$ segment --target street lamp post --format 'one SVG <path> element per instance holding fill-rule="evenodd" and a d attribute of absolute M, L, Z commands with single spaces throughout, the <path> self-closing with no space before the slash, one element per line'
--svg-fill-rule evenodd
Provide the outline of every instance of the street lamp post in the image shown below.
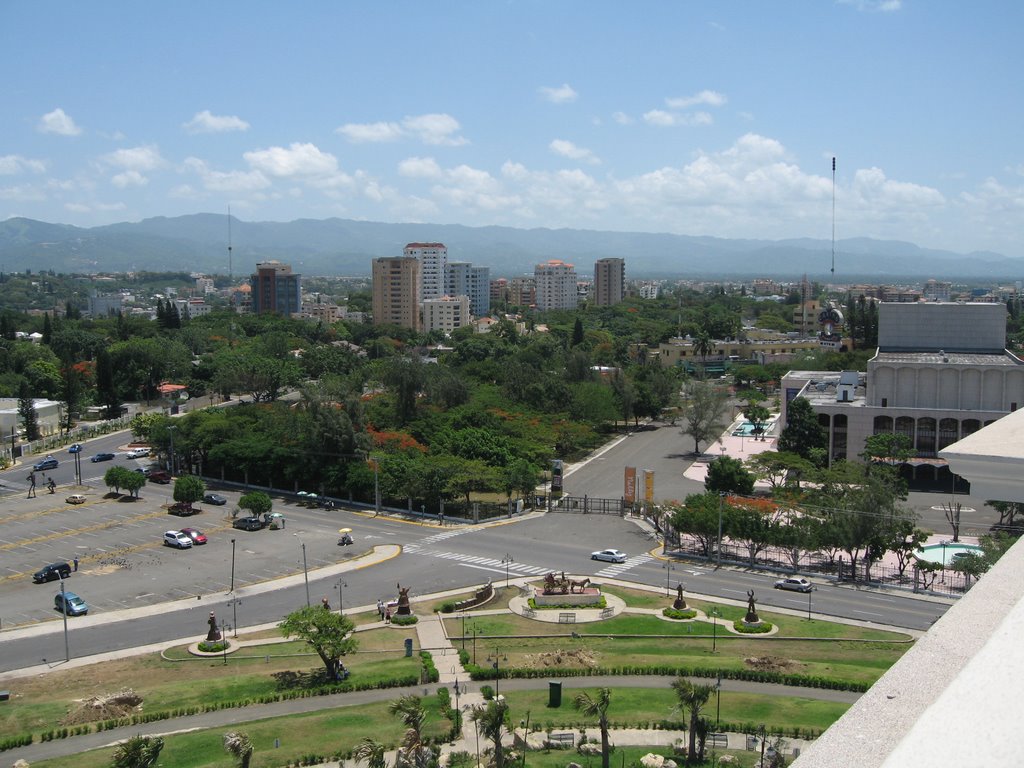
<path fill-rule="evenodd" d="M 343 589 L 347 587 L 347 583 L 340 579 L 339 580 L 336 586 L 339 592 L 339 615 L 344 615 L 343 594 Z"/>
<path fill-rule="evenodd" d="M 462 630 L 461 634 L 462 642 L 462 649 L 465 650 L 466 638 L 466 623 L 467 613 L 463 609 L 461 619 L 462 617 Z"/>
<path fill-rule="evenodd" d="M 168 431 L 170 440 L 170 471 L 171 475 L 175 475 L 175 462 L 174 437 L 174 433 L 177 429 L 177 427 L 173 425 L 168 427 Z"/>
<path fill-rule="evenodd" d="M 240 604 L 241 600 L 237 598 L 233 598 L 231 602 L 233 617 L 233 637 L 237 639 L 237 628 L 238 624 L 237 619 L 237 606 Z"/>
<path fill-rule="evenodd" d="M 671 573 L 675 568 L 674 564 L 667 562 L 661 566 L 666 570 L 666 596 L 670 596 L 670 577 Z"/>
<path fill-rule="evenodd" d="M 711 609 L 708 615 L 712 618 L 713 634 L 713 653 L 716 653 L 717 633 L 717 619 L 719 615 L 719 611 L 716 607 Z"/>
<path fill-rule="evenodd" d="M 63 577 L 61 577 L 59 572 L 57 573 L 60 578 L 61 598 L 61 609 L 63 621 L 63 627 L 65 650 L 65 658 L 66 662 L 70 662 L 69 641 L 68 636 L 67 613 L 67 604 L 65 594 L 65 586 Z"/>
<path fill-rule="evenodd" d="M 497 700 L 500 695 L 500 691 L 499 687 L 500 683 L 500 668 L 499 663 L 502 658 L 507 661 L 507 654 L 503 658 L 499 648 L 495 648 L 494 654 L 494 658 L 492 663 L 492 667 L 495 671 L 495 699 Z"/>
<path fill-rule="evenodd" d="M 506 575 L 506 589 L 509 585 L 509 566 L 514 560 L 510 554 L 507 553 L 501 561 L 505 565 Z"/>
<path fill-rule="evenodd" d="M 232 546 L 231 563 L 230 592 L 233 593 L 234 589 L 235 565 L 235 550 L 236 542 L 235 538 L 231 538 L 231 545 Z"/>
<path fill-rule="evenodd" d="M 716 703 L 716 733 L 720 727 L 720 704 L 721 682 L 722 682 L 720 669 L 717 676 L 716 691 L 717 702 Z"/>
<path fill-rule="evenodd" d="M 812 586 L 810 590 L 808 590 L 808 613 L 807 617 L 808 621 L 812 621 L 811 613 L 812 595 L 815 590 L 816 592 L 816 587 Z"/>
<path fill-rule="evenodd" d="M 304 578 L 305 582 L 305 587 L 307 607 L 311 606 L 309 589 L 308 570 L 306 555 L 306 544 L 300 539 L 300 544 L 302 549 L 303 565 Z M 298 534 L 292 534 L 297 537 L 298 537 Z"/>
<path fill-rule="evenodd" d="M 722 526 L 723 528 L 723 509 L 725 494 L 723 493 L 719 493 L 719 502 L 718 529 L 716 546 L 717 568 L 721 569 Z"/>

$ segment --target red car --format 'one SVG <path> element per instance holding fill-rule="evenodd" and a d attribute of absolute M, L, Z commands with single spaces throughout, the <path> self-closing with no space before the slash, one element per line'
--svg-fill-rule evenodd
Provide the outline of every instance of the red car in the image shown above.
<path fill-rule="evenodd" d="M 187 527 L 181 529 L 181 532 L 190 538 L 195 545 L 201 545 L 207 543 L 207 536 L 197 529 Z"/>

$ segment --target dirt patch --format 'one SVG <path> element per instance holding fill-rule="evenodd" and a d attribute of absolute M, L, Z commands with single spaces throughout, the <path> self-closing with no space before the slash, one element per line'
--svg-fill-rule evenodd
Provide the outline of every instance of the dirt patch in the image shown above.
<path fill-rule="evenodd" d="M 61 725 L 73 725 L 110 719 L 125 717 L 142 710 L 143 699 L 130 688 L 126 688 L 112 694 L 102 694 L 79 701 L 76 705 L 62 721 Z"/>
<path fill-rule="evenodd" d="M 761 671 L 791 672 L 805 666 L 803 663 L 790 659 L 774 656 L 764 656 L 762 657 L 749 657 L 744 659 L 744 663 L 749 667 Z"/>
<path fill-rule="evenodd" d="M 573 649 L 571 650 L 559 650 L 525 655 L 526 666 L 531 666 L 541 668 L 581 668 L 585 669 L 596 668 L 599 663 L 597 655 L 593 652 L 585 649 Z"/>

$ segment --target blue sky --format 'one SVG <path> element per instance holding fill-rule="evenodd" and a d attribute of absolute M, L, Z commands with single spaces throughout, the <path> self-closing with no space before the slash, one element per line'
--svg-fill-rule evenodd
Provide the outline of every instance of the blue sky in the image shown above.
<path fill-rule="evenodd" d="M 0 0 L 0 219 L 19 216 L 83 226 L 199 212 L 227 213 L 249 220 L 341 217 L 366 220 L 664 232 L 737 238 L 832 237 L 832 156 L 836 156 L 836 236 L 896 239 L 957 251 L 988 250 L 1024 257 L 1024 159 L 1021 148 L 1024 3 L 947 0 L 806 0 L 731 2 L 604 2 L 597 0 L 358 2 L 61 2 Z"/>

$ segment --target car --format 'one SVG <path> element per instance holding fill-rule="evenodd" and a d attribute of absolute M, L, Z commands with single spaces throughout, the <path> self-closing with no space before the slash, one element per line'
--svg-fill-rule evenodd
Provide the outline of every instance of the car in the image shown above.
<path fill-rule="evenodd" d="M 55 596 L 54 603 L 55 609 L 67 615 L 73 616 L 86 615 L 89 609 L 85 601 L 74 592 L 64 591 L 63 593 L 59 593 Z"/>
<path fill-rule="evenodd" d="M 33 471 L 40 471 L 57 468 L 59 464 L 58 460 L 49 455 L 48 457 L 33 464 Z"/>
<path fill-rule="evenodd" d="M 177 502 L 172 504 L 168 508 L 168 514 L 184 517 L 200 514 L 201 510 L 192 506 L 191 504 L 183 502 Z"/>
<path fill-rule="evenodd" d="M 777 580 L 774 584 L 774 588 L 779 589 L 795 591 L 807 593 L 814 589 L 813 585 L 805 578 L 801 577 L 789 577 Z"/>
<path fill-rule="evenodd" d="M 198 529 L 187 527 L 181 529 L 181 533 L 189 537 L 192 541 L 194 545 L 201 545 L 206 544 L 208 540 L 206 535 Z"/>
<path fill-rule="evenodd" d="M 73 504 L 82 504 L 87 501 L 86 497 L 82 494 L 72 494 L 66 498 L 66 503 Z"/>
<path fill-rule="evenodd" d="M 128 458 L 132 459 L 149 457 L 151 449 L 146 447 L 140 447 L 138 448 L 130 449 L 126 454 Z"/>
<path fill-rule="evenodd" d="M 265 526 L 263 520 L 258 517 L 245 517 L 233 520 L 232 524 L 232 528 L 249 531 L 255 531 L 263 529 Z"/>
<path fill-rule="evenodd" d="M 45 566 L 38 571 L 33 576 L 34 583 L 43 583 L 68 577 L 71 572 L 71 567 L 67 562 L 59 561 Z"/>
<path fill-rule="evenodd" d="M 163 540 L 164 544 L 170 546 L 181 549 L 191 548 L 193 544 L 192 539 L 180 531 L 168 531 L 164 533 Z"/>
<path fill-rule="evenodd" d="M 203 498 L 203 502 L 211 505 L 222 506 L 227 504 L 227 499 L 223 496 L 216 493 L 206 493 Z"/>
<path fill-rule="evenodd" d="M 170 484 L 172 477 L 170 473 L 164 470 L 154 470 L 147 475 L 148 480 L 151 482 L 161 484 Z"/>
<path fill-rule="evenodd" d="M 68 453 L 73 454 L 81 453 L 82 447 L 79 443 L 75 443 L 68 447 Z"/>
<path fill-rule="evenodd" d="M 95 463 L 112 460 L 115 458 L 115 454 L 107 452 L 98 453 L 91 457 L 90 462 Z"/>
<path fill-rule="evenodd" d="M 594 552 L 591 555 L 591 559 L 616 563 L 625 563 L 628 555 L 616 549 L 606 549 Z"/>

